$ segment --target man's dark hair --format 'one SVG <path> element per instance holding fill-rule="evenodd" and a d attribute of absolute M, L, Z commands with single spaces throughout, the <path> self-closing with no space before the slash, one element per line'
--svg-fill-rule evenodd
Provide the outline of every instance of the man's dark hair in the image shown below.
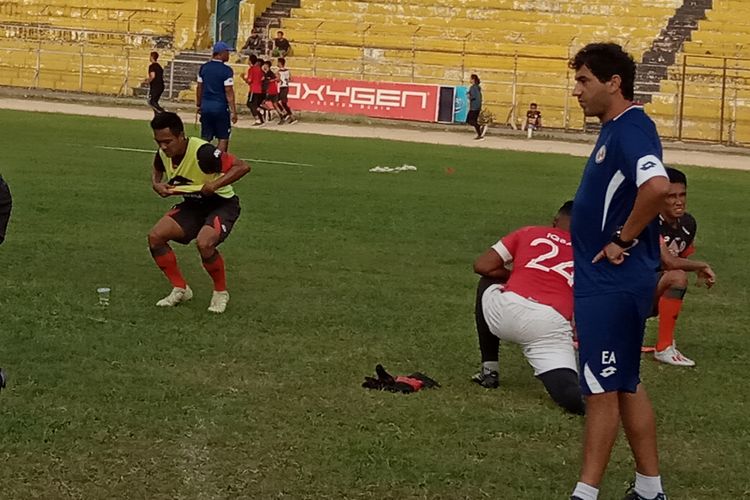
<path fill-rule="evenodd" d="M 471 74 L 470 77 L 470 79 L 474 79 L 475 80 L 477 85 L 478 85 L 482 82 L 477 74 Z"/>
<path fill-rule="evenodd" d="M 284 34 L 284 32 L 280 30 L 278 32 L 277 30 L 277 35 L 279 35 L 279 34 L 283 36 Z"/>
<path fill-rule="evenodd" d="M 280 56 L 277 60 L 278 64 L 283 65 L 285 65 L 286 61 L 285 58 L 281 57 Z"/>
<path fill-rule="evenodd" d="M 570 201 L 567 201 L 560 207 L 558 211 L 558 215 L 562 216 L 566 216 L 570 217 L 572 214 L 573 204 L 573 200 L 568 200 Z"/>
<path fill-rule="evenodd" d="M 681 171 L 675 168 L 667 167 L 666 170 L 670 183 L 683 183 L 687 188 L 687 179 L 685 174 Z"/>
<path fill-rule="evenodd" d="M 154 61 L 158 60 L 159 56 L 159 53 L 155 51 L 153 51 L 150 53 L 150 57 L 154 59 Z"/>
<path fill-rule="evenodd" d="M 599 81 L 603 83 L 609 81 L 615 75 L 619 75 L 621 79 L 621 91 L 624 98 L 632 101 L 634 97 L 634 84 L 636 69 L 636 64 L 630 55 L 622 49 L 620 45 L 613 43 L 592 43 L 582 48 L 569 62 L 569 67 L 576 71 L 585 66 L 590 69 Z"/>
<path fill-rule="evenodd" d="M 158 114 L 151 120 L 150 125 L 154 131 L 168 128 L 174 136 L 178 136 L 184 132 L 184 125 L 180 117 L 175 112 L 164 112 Z"/>
<path fill-rule="evenodd" d="M 530 107 L 537 107 L 537 103 L 533 102 L 531 104 L 530 102 Z"/>
<path fill-rule="evenodd" d="M 258 60 L 258 58 L 255 54 L 251 54 L 249 57 L 249 61 L 251 65 L 255 65 Z"/>

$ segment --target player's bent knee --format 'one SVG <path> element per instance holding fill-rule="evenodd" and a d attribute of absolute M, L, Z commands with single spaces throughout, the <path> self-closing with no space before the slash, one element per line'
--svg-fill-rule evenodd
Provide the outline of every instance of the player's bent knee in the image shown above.
<path fill-rule="evenodd" d="M 582 396 L 578 379 L 578 374 L 573 370 L 569 368 L 559 368 L 538 375 L 538 377 L 543 383 L 548 393 L 555 403 L 567 411 L 574 414 L 581 415 L 585 415 L 585 404 Z"/>
<path fill-rule="evenodd" d="M 666 273 L 666 279 L 669 287 L 674 288 L 686 288 L 688 285 L 688 277 L 686 272 L 681 270 L 673 270 Z"/>
<path fill-rule="evenodd" d="M 196 240 L 196 245 L 200 254 L 204 257 L 208 257 L 213 255 L 216 251 L 216 242 L 215 238 L 211 237 L 203 237 L 199 236 Z"/>
<path fill-rule="evenodd" d="M 149 248 L 156 249 L 162 247 L 166 247 L 167 243 L 168 243 L 168 239 L 158 232 L 153 230 L 148 233 L 147 239 L 148 239 Z"/>

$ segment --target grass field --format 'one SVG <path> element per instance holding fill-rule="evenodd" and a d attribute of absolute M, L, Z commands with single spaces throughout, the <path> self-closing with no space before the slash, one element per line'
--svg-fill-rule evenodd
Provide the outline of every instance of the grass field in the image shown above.
<path fill-rule="evenodd" d="M 197 295 L 191 303 L 168 311 L 153 306 L 170 288 L 148 255 L 146 232 L 170 204 L 149 189 L 150 154 L 97 149 L 102 146 L 154 149 L 148 125 L 142 122 L 0 111 L 3 130 L 0 171 L 13 189 L 15 208 L 7 241 L 0 249 L 0 363 L 10 374 L 9 388 L 0 395 L 0 498 L 257 499 L 566 499 L 577 479 L 582 421 L 557 410 L 531 372 L 518 347 L 502 345 L 500 390 L 484 391 L 467 381 L 479 364 L 473 321 L 473 259 L 501 235 L 521 225 L 547 223 L 559 205 L 574 194 L 584 161 L 578 158 L 248 130 L 238 130 L 231 148 L 242 157 L 312 164 L 305 167 L 254 162 L 254 171 L 237 185 L 244 213 L 223 247 L 232 299 L 227 313 L 218 317 L 206 312 L 211 286 L 193 246 L 176 248 L 182 268 Z M 713 291 L 691 288 L 678 327 L 678 345 L 699 364 L 695 369 L 670 368 L 643 357 L 643 376 L 657 409 L 664 478 L 670 499 L 750 498 L 750 441 L 748 409 L 748 249 L 747 213 L 750 173 L 688 168 L 691 210 L 699 221 L 699 257 L 712 263 L 720 280 Z M 359 385 L 379 361 L 396 374 L 419 370 L 436 378 L 444 387 L 408 396 L 366 391 Z M 633 464 L 623 437 L 616 446 L 600 499 L 619 499 L 633 475 Z M 415 164 L 419 171 L 393 175 L 369 174 L 371 166 Z M 96 287 L 112 286 L 110 308 L 97 307 Z"/>

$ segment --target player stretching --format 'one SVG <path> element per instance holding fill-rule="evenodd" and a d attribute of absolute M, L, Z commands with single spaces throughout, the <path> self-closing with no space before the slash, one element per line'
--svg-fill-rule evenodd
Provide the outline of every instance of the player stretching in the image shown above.
<path fill-rule="evenodd" d="M 169 245 L 170 241 L 186 244 L 195 239 L 204 267 L 214 282 L 214 291 L 208 310 L 215 313 L 224 313 L 229 299 L 226 284 L 224 261 L 216 247 L 227 238 L 240 214 L 240 204 L 231 184 L 250 172 L 250 167 L 243 161 L 228 153 L 223 152 L 202 139 L 185 137 L 183 122 L 176 113 L 166 112 L 156 116 L 151 122 L 155 140 L 159 147 L 153 161 L 152 186 L 155 192 L 163 197 L 178 195 L 184 196 L 184 201 L 176 205 L 160 219 L 148 234 L 149 248 L 155 261 L 174 287 L 169 295 L 157 302 L 156 306 L 171 307 L 191 299 L 193 293 L 180 272 L 175 255 Z"/>
<path fill-rule="evenodd" d="M 572 202 L 567 202 L 559 210 L 551 227 L 538 226 L 524 227 L 504 237 L 478 258 L 474 265 L 475 272 L 482 276 L 477 289 L 475 316 L 482 360 L 482 370 L 473 377 L 473 381 L 487 388 L 497 388 L 499 383 L 498 349 L 500 340 L 517 343 L 523 346 L 524 353 L 537 378 L 541 380 L 552 399 L 567 411 L 583 415 L 585 410 L 579 386 L 571 322 L 573 310 L 573 254 L 569 231 Z M 513 263 L 512 273 L 505 267 Z"/>
<path fill-rule="evenodd" d="M 695 252 L 694 241 L 698 225 L 692 215 L 686 212 L 687 180 L 684 173 L 674 168 L 667 168 L 670 184 L 667 206 L 659 215 L 659 224 L 662 241 L 662 257 L 664 270 L 658 282 L 656 296 L 659 320 L 658 337 L 654 357 L 657 361 L 678 366 L 694 366 L 695 362 L 684 356 L 676 347 L 674 340 L 674 328 L 683 303 L 683 299 L 688 287 L 687 271 L 695 271 L 701 280 L 710 288 L 715 282 L 715 277 L 709 265 L 703 262 L 686 259 Z M 670 260 L 676 260 L 681 262 L 669 264 Z"/>
<path fill-rule="evenodd" d="M 654 412 L 639 375 L 640 357 L 646 319 L 652 308 L 660 262 L 659 233 L 657 215 L 665 205 L 669 189 L 669 181 L 661 159 L 662 149 L 655 125 L 640 106 L 632 105 L 636 63 L 618 44 L 588 44 L 569 62 L 577 80 L 573 92 L 586 116 L 597 116 L 602 124 L 600 135 L 586 166 L 574 202 L 571 227 L 575 266 L 574 305 L 581 371 L 581 388 L 586 400 L 583 464 L 572 500 L 595 500 L 621 423 L 635 459 L 636 468 L 635 483 L 625 498 L 631 500 L 665 500 L 660 476 Z"/>

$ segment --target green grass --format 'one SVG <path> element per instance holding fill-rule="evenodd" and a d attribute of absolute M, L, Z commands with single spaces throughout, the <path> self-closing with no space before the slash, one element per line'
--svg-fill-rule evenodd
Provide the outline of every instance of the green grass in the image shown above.
<path fill-rule="evenodd" d="M 467 381 L 479 363 L 473 323 L 473 258 L 506 232 L 524 224 L 546 223 L 561 202 L 573 195 L 584 161 L 570 157 L 244 130 L 237 131 L 231 147 L 242 156 L 313 164 L 301 167 L 255 163 L 253 172 L 237 185 L 244 213 L 223 247 L 232 299 L 227 314 L 217 317 L 206 312 L 211 289 L 194 247 L 177 247 L 178 259 L 197 296 L 192 302 L 170 311 L 153 306 L 170 288 L 149 257 L 146 232 L 170 204 L 149 189 L 150 155 L 102 150 L 95 146 L 154 147 L 146 122 L 0 111 L 4 127 L 0 171 L 14 190 L 15 206 L 7 242 L 0 249 L 0 363 L 12 377 L 0 400 L 0 498 L 113 498 L 394 499 L 567 498 L 578 476 L 582 420 L 565 415 L 551 403 L 515 345 L 501 347 L 502 388 L 484 392 Z M 750 495 L 750 447 L 747 380 L 750 270 L 746 264 L 750 235 L 745 229 L 750 176 L 745 172 L 686 168 L 690 181 L 690 208 L 699 221 L 699 256 L 713 263 L 720 280 L 715 290 L 691 289 L 679 322 L 678 343 L 699 365 L 691 370 L 662 366 L 644 357 L 642 374 L 657 408 L 664 480 L 672 499 L 739 498 Z M 359 385 L 379 361 L 396 374 L 420 370 L 441 381 L 443 388 L 407 396 L 367 391 Z M 619 498 L 634 471 L 624 438 L 618 440 L 600 498 Z M 369 167 L 404 163 L 418 165 L 419 171 L 394 175 L 369 174 Z M 112 286 L 112 306 L 103 310 L 96 306 L 96 287 Z"/>

